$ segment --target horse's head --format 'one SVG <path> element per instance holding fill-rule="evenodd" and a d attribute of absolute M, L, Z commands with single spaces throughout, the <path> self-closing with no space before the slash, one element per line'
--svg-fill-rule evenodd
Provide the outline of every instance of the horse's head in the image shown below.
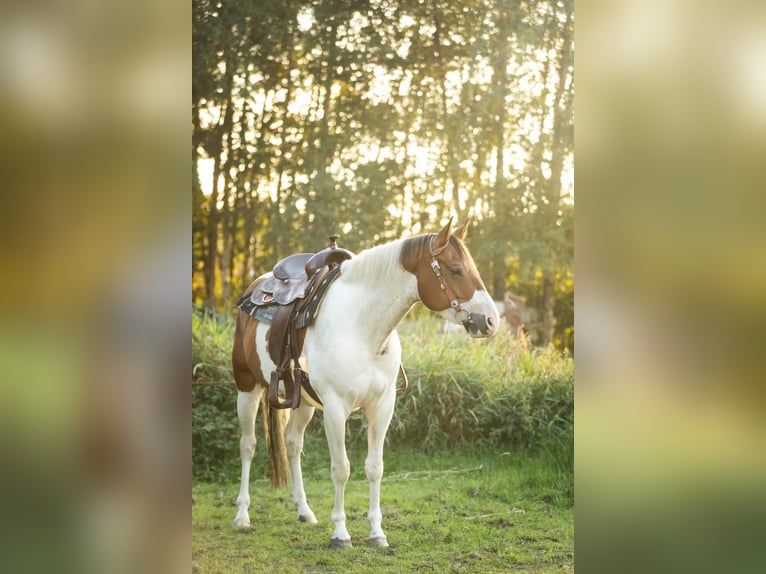
<path fill-rule="evenodd" d="M 474 262 L 463 241 L 467 231 L 468 221 L 453 231 L 452 232 L 452 219 L 436 234 L 419 236 L 408 241 L 401 253 L 401 262 L 404 268 L 416 276 L 418 291 L 421 300 L 429 309 L 439 312 L 449 321 L 463 325 L 472 337 L 489 337 L 496 333 L 500 324 L 500 317 L 496 306 L 486 289 Z"/>

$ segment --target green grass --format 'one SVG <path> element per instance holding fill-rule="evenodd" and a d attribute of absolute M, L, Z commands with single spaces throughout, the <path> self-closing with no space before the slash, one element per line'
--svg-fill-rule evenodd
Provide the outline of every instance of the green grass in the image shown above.
<path fill-rule="evenodd" d="M 329 550 L 333 488 L 329 473 L 330 461 L 319 411 L 306 430 L 303 464 L 306 493 L 320 525 L 299 524 L 289 492 L 270 489 L 261 421 L 256 426 L 258 444 L 251 474 L 251 529 L 238 530 L 233 527 L 239 475 L 239 427 L 236 417 L 236 389 L 232 384 L 193 386 L 193 570 L 200 573 L 301 571 L 306 572 L 573 572 L 573 481 L 574 364 L 571 358 L 552 349 L 526 349 L 505 332 L 488 341 L 472 341 L 462 333 L 441 333 L 436 318 L 416 315 L 400 325 L 404 363 L 410 376 L 410 389 L 399 398 L 384 450 L 385 470 L 381 504 L 390 548 L 366 547 L 368 488 L 363 468 L 366 451 L 366 422 L 362 412 L 353 413 L 347 424 L 347 445 L 352 475 L 346 490 L 347 525 L 356 547 L 345 551 Z M 233 322 L 193 317 L 193 381 L 231 381 L 230 354 Z"/>
<path fill-rule="evenodd" d="M 391 547 L 374 549 L 364 544 L 370 527 L 367 521 L 368 487 L 363 471 L 364 448 L 349 449 L 353 473 L 346 489 L 347 526 L 356 547 L 350 550 L 332 550 L 328 547 L 333 528 L 329 518 L 334 498 L 326 446 L 315 440 L 304 448 L 313 452 L 303 466 L 307 495 L 320 523 L 313 525 L 299 523 L 288 490 L 271 490 L 265 477 L 251 480 L 251 529 L 240 530 L 232 527 L 238 484 L 195 483 L 193 487 L 193 572 L 200 572 L 434 572 L 551 572 L 574 571 L 573 508 L 559 492 L 557 469 L 544 454 L 511 453 L 491 450 L 428 453 L 411 447 L 389 448 L 384 454 L 386 466 L 382 491 L 383 526 Z M 260 445 L 255 460 L 266 458 Z"/>

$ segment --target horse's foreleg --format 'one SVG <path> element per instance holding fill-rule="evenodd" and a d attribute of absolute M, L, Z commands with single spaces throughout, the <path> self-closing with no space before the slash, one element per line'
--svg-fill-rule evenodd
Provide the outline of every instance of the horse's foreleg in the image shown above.
<path fill-rule="evenodd" d="M 347 548 L 352 546 L 350 535 L 346 528 L 346 517 L 344 509 L 344 498 L 345 486 L 351 473 L 345 445 L 345 425 L 348 414 L 343 407 L 326 401 L 324 411 L 324 423 L 331 459 L 331 474 L 335 489 L 335 497 L 331 519 L 336 526 L 331 541 L 331 548 Z"/>
<path fill-rule="evenodd" d="M 369 484 L 370 494 L 368 517 L 371 527 L 368 543 L 375 546 L 389 546 L 381 526 L 382 520 L 382 513 L 380 507 L 380 487 L 383 471 L 383 449 L 385 437 L 393 414 L 395 402 L 395 395 L 393 389 L 390 393 L 381 397 L 376 403 L 365 409 L 368 420 L 368 452 L 365 464 L 365 469 Z"/>
<path fill-rule="evenodd" d="M 316 409 L 303 401 L 300 407 L 292 412 L 286 431 L 286 449 L 291 471 L 292 491 L 292 497 L 298 508 L 298 517 L 301 522 L 317 523 L 317 519 L 308 504 L 303 484 L 301 462 L 301 456 L 305 430 Z"/>
<path fill-rule="evenodd" d="M 233 525 L 240 527 L 250 527 L 250 522 L 248 510 L 250 504 L 249 485 L 250 469 L 256 446 L 255 429 L 255 422 L 262 391 L 261 387 L 257 387 L 251 392 L 238 391 L 237 404 L 237 412 L 241 427 L 240 453 L 242 466 L 240 491 L 237 500 L 237 512 Z"/>

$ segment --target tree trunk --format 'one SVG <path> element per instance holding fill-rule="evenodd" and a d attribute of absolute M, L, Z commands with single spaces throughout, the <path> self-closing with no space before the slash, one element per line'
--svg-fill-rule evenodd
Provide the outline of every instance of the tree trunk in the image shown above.
<path fill-rule="evenodd" d="M 304 239 L 308 245 L 323 245 L 325 236 L 338 232 L 335 228 L 335 216 L 328 208 L 332 201 L 333 185 L 333 179 L 329 171 L 334 155 L 334 146 L 330 141 L 331 92 L 334 81 L 334 71 L 336 64 L 336 52 L 337 24 L 334 16 L 330 16 L 328 24 L 326 47 L 327 58 L 324 72 L 323 85 L 323 115 L 320 122 L 317 155 L 318 163 L 316 167 L 317 176 L 314 183 L 316 196 L 312 208 L 315 218 L 313 223 L 304 235 Z"/>
<path fill-rule="evenodd" d="M 286 161 L 285 157 L 288 150 L 288 145 L 287 138 L 288 134 L 287 130 L 289 114 L 289 106 L 291 102 L 292 92 L 292 72 L 294 65 L 294 20 L 290 26 L 289 40 L 289 50 L 288 67 L 285 74 L 286 82 L 286 95 L 284 101 L 282 112 L 282 125 L 280 138 L 281 140 L 277 170 L 277 188 L 276 195 L 278 203 L 282 201 L 283 177 L 286 170 Z"/>
<path fill-rule="evenodd" d="M 553 342 L 553 337 L 556 323 L 555 314 L 555 280 L 552 271 L 545 271 L 543 279 L 543 310 L 541 340 L 541 344 L 545 346 Z"/>
<path fill-rule="evenodd" d="M 492 292 L 491 294 L 495 300 L 503 300 L 506 287 L 507 266 L 506 266 L 504 254 L 501 252 L 494 257 L 492 268 Z"/>
<path fill-rule="evenodd" d="M 208 200 L 208 217 L 206 233 L 206 252 L 204 272 L 206 295 L 204 306 L 205 310 L 211 313 L 215 311 L 215 291 L 216 279 L 218 230 L 219 216 L 217 204 L 219 191 L 218 188 L 218 180 L 220 172 L 220 154 L 216 154 L 213 173 L 212 189 L 211 194 Z"/>
<path fill-rule="evenodd" d="M 250 274 L 254 266 L 254 258 L 256 246 L 256 241 L 255 232 L 256 228 L 255 223 L 255 211 L 254 207 L 257 200 L 257 188 L 253 193 L 254 197 L 248 201 L 250 202 L 246 211 L 247 217 L 244 223 L 243 238 L 244 247 L 243 252 L 244 252 L 243 265 L 241 271 L 240 280 L 242 291 L 250 284 Z"/>
<path fill-rule="evenodd" d="M 559 54 L 558 69 L 558 84 L 554 95 L 553 116 L 553 128 L 550 145 L 551 153 L 551 159 L 550 163 L 551 173 L 549 180 L 542 186 L 547 202 L 543 207 L 542 211 L 545 215 L 545 225 L 554 228 L 557 224 L 558 212 L 561 201 L 561 180 L 567 147 L 563 141 L 564 120 L 567 115 L 561 108 L 562 99 L 565 92 L 571 49 L 569 19 L 561 29 L 561 50 Z M 558 262 L 554 260 L 551 264 L 545 265 L 543 283 L 543 318 L 542 343 L 546 345 L 553 342 L 556 324 L 555 313 L 555 278 Z"/>
<path fill-rule="evenodd" d="M 241 248 L 242 266 L 239 271 L 237 296 L 239 296 L 250 283 L 251 272 L 254 267 L 254 257 L 256 241 L 255 232 L 263 229 L 262 225 L 257 225 L 257 218 L 261 201 L 259 197 L 259 183 L 262 178 L 251 165 L 244 175 L 248 185 L 242 187 L 241 207 L 237 212 L 237 217 L 242 223 Z M 243 133 L 247 133 L 247 125 L 246 120 L 243 116 L 242 129 Z"/>
<path fill-rule="evenodd" d="M 201 260 L 204 264 L 205 221 L 204 210 L 205 198 L 201 186 L 198 170 L 199 150 L 198 151 L 201 128 L 200 124 L 198 107 L 196 103 L 193 107 L 192 120 L 193 131 L 192 160 L 192 273 L 195 274 Z"/>
<path fill-rule="evenodd" d="M 230 276 L 231 272 L 232 250 L 232 238 L 224 231 L 222 243 L 222 249 L 220 259 L 220 271 L 222 290 L 222 295 L 223 309 L 228 311 L 231 301 L 231 281 Z"/>
<path fill-rule="evenodd" d="M 505 104 L 505 98 L 507 90 L 507 77 L 506 68 L 508 60 L 507 45 L 507 37 L 510 33 L 510 21 L 508 8 L 501 3 L 496 3 L 497 49 L 495 53 L 496 59 L 493 63 L 493 73 L 495 87 L 493 113 L 495 153 L 496 168 L 494 186 L 494 206 L 498 218 L 503 221 L 510 221 L 512 216 L 510 200 L 506 183 L 504 167 L 505 135 L 505 127 L 507 120 L 507 112 Z M 505 233 L 495 235 L 497 243 L 493 266 L 493 295 L 496 299 L 503 300 L 506 285 L 507 269 L 505 261 L 506 244 Z"/>
<path fill-rule="evenodd" d="M 226 58 L 224 87 L 226 95 L 225 108 L 223 117 L 218 125 L 213 175 L 212 190 L 208 203 L 207 252 L 205 267 L 206 300 L 204 306 L 207 311 L 213 313 L 216 309 L 216 285 L 218 261 L 218 249 L 219 227 L 221 215 L 218 209 L 218 203 L 220 194 L 219 185 L 219 179 L 223 169 L 223 163 L 224 141 L 230 137 L 233 112 L 232 91 L 234 68 L 231 57 Z M 228 184 L 224 183 L 223 193 L 228 194 Z M 224 172 L 224 176 L 228 181 L 228 175 Z M 227 209 L 225 200 L 223 209 Z M 231 150 L 226 150 L 229 155 Z"/>
<path fill-rule="evenodd" d="M 561 35 L 561 50 L 558 63 L 558 83 L 555 95 L 553 109 L 553 128 L 551 146 L 551 175 L 548 185 L 548 196 L 549 204 L 558 207 L 560 202 L 561 182 L 564 161 L 567 149 L 563 139 L 564 133 L 564 121 L 568 115 L 561 107 L 561 103 L 566 90 L 566 84 L 568 76 L 569 61 L 571 57 L 570 14 L 568 20 L 562 28 Z M 558 215 L 554 213 L 554 218 Z"/>
<path fill-rule="evenodd" d="M 222 225 L 220 226 L 221 240 L 221 253 L 219 259 L 219 269 L 221 281 L 221 291 L 222 303 L 224 310 L 229 308 L 231 301 L 231 274 L 233 251 L 232 253 L 234 219 L 230 204 L 231 188 L 232 184 L 230 174 L 231 154 L 232 156 L 231 143 L 231 134 L 228 141 L 227 150 L 228 156 L 223 175 L 224 181 L 224 188 L 222 200 L 221 219 Z M 228 106 L 232 107 L 231 102 Z"/>

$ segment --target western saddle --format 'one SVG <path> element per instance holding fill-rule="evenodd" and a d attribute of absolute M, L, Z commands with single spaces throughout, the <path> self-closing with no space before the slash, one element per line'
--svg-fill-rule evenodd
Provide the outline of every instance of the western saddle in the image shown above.
<path fill-rule="evenodd" d="M 301 387 L 305 389 L 311 398 L 321 405 L 321 401 L 310 384 L 308 374 L 300 367 L 298 360 L 301 354 L 306 329 L 313 321 L 326 291 L 340 273 L 340 264 L 355 255 L 350 251 L 337 247 L 338 235 L 331 235 L 329 247 L 317 253 L 298 253 L 280 260 L 274 267 L 271 275 L 236 303 L 239 308 L 259 320 L 271 323 L 268 345 L 269 354 L 277 369 L 271 373 L 268 395 L 270 405 L 275 408 L 296 408 L 300 405 Z M 279 399 L 279 383 L 284 382 L 285 400 Z"/>

